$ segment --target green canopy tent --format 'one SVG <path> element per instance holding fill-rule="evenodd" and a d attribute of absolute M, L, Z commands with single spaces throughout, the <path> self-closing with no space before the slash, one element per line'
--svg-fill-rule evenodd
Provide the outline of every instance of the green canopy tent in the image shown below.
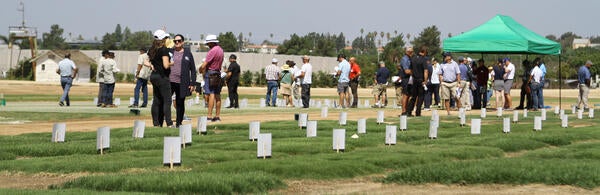
<path fill-rule="evenodd" d="M 457 36 L 445 39 L 443 42 L 443 50 L 447 52 L 470 53 L 509 54 L 530 54 L 553 55 L 558 55 L 559 59 L 559 78 L 561 78 L 561 68 L 560 64 L 561 44 L 548 39 L 533 32 L 523 26 L 510 17 L 502 15 L 497 15 L 485 23 L 469 31 Z M 561 86 L 559 83 L 559 107 L 562 102 Z"/>

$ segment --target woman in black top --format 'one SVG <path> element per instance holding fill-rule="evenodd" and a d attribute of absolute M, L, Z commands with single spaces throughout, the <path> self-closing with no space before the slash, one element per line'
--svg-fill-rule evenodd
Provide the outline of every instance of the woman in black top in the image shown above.
<path fill-rule="evenodd" d="M 170 35 L 162 30 L 158 30 L 154 32 L 154 41 L 148 53 L 151 65 L 152 71 L 150 78 L 153 89 L 153 101 L 151 109 L 153 122 L 153 126 L 158 127 L 158 126 L 162 127 L 165 120 L 167 127 L 174 127 L 171 115 L 171 106 L 172 102 L 171 93 L 171 85 L 169 80 L 170 68 L 173 64 L 169 50 L 165 45 L 166 40 Z"/>
<path fill-rule="evenodd" d="M 496 93 L 496 107 L 499 108 L 504 107 L 499 103 L 502 102 L 504 86 L 504 80 L 503 76 L 505 72 L 504 66 L 501 61 L 501 59 L 499 59 L 498 65 L 494 66 L 493 69 L 493 77 L 494 79 L 493 88 Z"/>

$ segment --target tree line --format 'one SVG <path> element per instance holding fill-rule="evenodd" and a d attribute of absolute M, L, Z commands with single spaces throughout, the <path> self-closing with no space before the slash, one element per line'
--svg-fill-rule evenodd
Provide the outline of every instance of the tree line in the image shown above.
<path fill-rule="evenodd" d="M 293 34 L 277 46 L 278 54 L 324 56 L 333 57 L 341 53 L 358 58 L 357 62 L 361 65 L 363 77 L 362 86 L 367 86 L 372 83 L 372 79 L 377 68 L 378 61 L 384 62 L 392 74 L 396 74 L 396 66 L 404 53 L 404 48 L 409 45 L 419 49 L 422 45 L 428 47 L 430 56 L 439 59 L 442 50 L 440 32 L 437 26 L 433 25 L 423 29 L 419 34 L 413 36 L 396 31 L 392 32 L 374 31 L 370 32 L 360 29 L 360 36 L 355 38 L 351 41 L 346 38 L 343 33 L 336 34 L 312 32 L 303 35 Z M 586 48 L 572 49 L 573 40 L 582 37 L 572 32 L 566 32 L 559 36 L 547 35 L 546 38 L 560 43 L 562 47 L 561 64 L 561 75 L 565 78 L 575 78 L 578 67 L 588 59 L 600 64 L 600 50 L 595 48 Z M 127 27 L 123 28 L 118 23 L 113 32 L 104 34 L 101 39 L 100 44 L 95 46 L 83 46 L 79 49 L 137 50 L 142 47 L 149 47 L 153 39 L 152 31 L 141 31 L 133 32 Z M 71 49 L 64 37 L 64 30 L 57 24 L 50 25 L 50 31 L 42 34 L 42 38 L 37 39 L 40 49 Z M 249 43 L 252 32 L 248 33 L 246 38 L 241 31 L 237 36 L 232 32 L 223 32 L 218 35 L 222 49 L 227 52 L 238 52 Z M 549 67 L 548 78 L 558 78 L 558 58 L 551 56 L 541 56 Z M 25 39 L 14 40 L 9 37 L 0 35 L 0 39 L 7 43 L 11 42 L 25 49 L 29 49 L 29 41 Z M 589 37 L 592 43 L 600 43 L 600 36 Z M 600 74 L 600 68 L 592 65 L 592 74 Z M 488 56 L 483 56 L 489 63 L 495 60 Z M 273 44 L 270 40 L 264 40 L 263 44 Z M 254 82 L 247 82 L 249 86 L 258 84 Z M 75 40 L 83 40 L 80 34 Z M 271 39 L 274 33 L 270 33 Z M 479 54 L 471 54 L 472 57 Z M 517 66 L 521 62 L 515 62 Z M 201 39 L 205 36 L 200 35 Z M 256 72 L 251 74 L 260 74 Z"/>

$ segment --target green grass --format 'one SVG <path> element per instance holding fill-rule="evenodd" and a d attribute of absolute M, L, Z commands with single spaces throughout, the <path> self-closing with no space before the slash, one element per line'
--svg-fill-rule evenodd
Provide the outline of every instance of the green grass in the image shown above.
<path fill-rule="evenodd" d="M 105 118 L 125 116 L 132 116 L 128 113 L 97 113 L 99 112 L 94 113 L 60 112 L 26 112 L 16 111 L 14 112 L 0 112 L 0 121 L 2 118 L 9 119 L 13 119 L 33 121 L 62 121 L 69 120 L 86 119 L 97 118 L 101 119 Z"/>
<path fill-rule="evenodd" d="M 572 185 L 587 188 L 600 187 L 600 135 L 594 126 L 598 125 L 598 119 L 579 120 L 571 118 L 570 128 L 560 128 L 560 122 L 550 111 L 542 131 L 532 132 L 532 118 L 540 112 L 530 112 L 529 118 L 520 118 L 520 123 L 511 125 L 511 134 L 501 134 L 501 119 L 490 114 L 484 120 L 481 135 L 470 135 L 470 127 L 460 127 L 456 116 L 442 116 L 437 140 L 427 139 L 429 117 L 409 118 L 408 131 L 397 132 L 397 145 L 389 146 L 384 145 L 385 125 L 377 125 L 374 119 L 367 119 L 367 134 L 361 134 L 359 139 L 349 138 L 356 130 L 356 121 L 348 121 L 348 126 L 339 126 L 336 121 L 322 120 L 318 122 L 318 137 L 306 138 L 304 129 L 299 129 L 291 111 L 273 110 L 281 113 L 281 121 L 261 122 L 261 132 L 273 133 L 272 159 L 256 159 L 256 142 L 248 141 L 248 124 L 210 124 L 207 136 L 193 135 L 193 145 L 182 150 L 182 166 L 171 170 L 162 165 L 163 136 L 177 136 L 178 130 L 163 128 L 146 128 L 145 139 L 132 139 L 132 128 L 111 129 L 111 147 L 106 155 L 98 155 L 95 149 L 96 132 L 67 132 L 65 143 L 50 143 L 50 133 L 37 133 L 12 136 L 0 136 L 0 171 L 19 172 L 33 174 L 42 172 L 64 174 L 85 172 L 92 174 L 40 191 L 22 191 L 25 193 L 132 192 L 226 194 L 239 193 L 262 193 L 285 187 L 285 179 L 310 179 L 323 180 L 359 177 L 376 174 L 385 174 L 383 181 L 407 184 L 423 183 L 466 184 L 518 184 L 541 183 L 553 185 Z M 346 152 L 338 153 L 332 150 L 332 132 L 334 128 L 346 128 Z M 58 114 L 40 116 L 33 113 L 4 112 L 0 114 L 23 117 L 31 114 L 51 121 L 90 116 L 97 117 L 101 116 L 81 114 L 67 115 Z M 394 117 L 385 120 L 397 126 L 399 119 Z M 466 116 L 470 119 L 478 116 L 478 113 Z M 249 114 L 253 111 L 239 111 Z"/>

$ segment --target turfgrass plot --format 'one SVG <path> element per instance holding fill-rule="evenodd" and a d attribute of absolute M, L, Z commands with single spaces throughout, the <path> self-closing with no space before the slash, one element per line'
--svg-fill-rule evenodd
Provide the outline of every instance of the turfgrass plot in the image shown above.
<path fill-rule="evenodd" d="M 248 142 L 248 124 L 209 124 L 207 136 L 194 135 L 194 144 L 182 150 L 182 166 L 171 170 L 162 165 L 162 139 L 166 136 L 178 136 L 178 131 L 174 129 L 147 127 L 143 140 L 131 138 L 131 128 L 111 129 L 111 149 L 104 155 L 95 154 L 95 132 L 84 133 L 67 132 L 66 143 L 50 143 L 50 133 L 39 133 L 0 137 L 0 170 L 31 173 L 45 172 L 56 173 L 73 173 L 86 172 L 91 174 L 60 185 L 52 186 L 52 190 L 41 192 L 79 192 L 83 190 L 136 192 L 221 194 L 226 193 L 258 193 L 285 187 L 284 179 L 331 179 L 348 178 L 376 174 L 388 174 L 382 181 L 402 183 L 485 183 L 518 184 L 541 183 L 554 185 L 562 184 L 591 188 L 600 186 L 600 150 L 600 135 L 594 126 L 598 125 L 598 119 L 572 120 L 570 126 L 579 126 L 579 128 L 561 128 L 557 117 L 549 115 L 542 131 L 533 132 L 532 118 L 540 112 L 530 112 L 528 118 L 520 118 L 519 124 L 512 124 L 511 133 L 507 134 L 502 133 L 502 118 L 490 117 L 482 119 L 481 135 L 471 135 L 469 126 L 459 127 L 457 116 L 441 116 L 437 140 L 428 140 L 429 117 L 409 118 L 408 131 L 397 131 L 397 145 L 385 146 L 385 124 L 377 125 L 374 118 L 367 119 L 367 134 L 359 134 L 358 140 L 349 137 L 357 131 L 357 122 L 349 119 L 347 126 L 339 126 L 337 120 L 319 121 L 317 137 L 307 138 L 305 129 L 298 129 L 296 121 L 290 120 L 270 122 L 261 122 L 261 133 L 273 133 L 272 159 L 256 159 L 256 142 Z M 345 152 L 337 153 L 331 150 L 332 129 L 343 128 L 347 130 Z M 398 126 L 398 118 L 391 117 L 384 120 Z M 467 116 L 468 120 L 479 116 L 475 114 Z"/>

